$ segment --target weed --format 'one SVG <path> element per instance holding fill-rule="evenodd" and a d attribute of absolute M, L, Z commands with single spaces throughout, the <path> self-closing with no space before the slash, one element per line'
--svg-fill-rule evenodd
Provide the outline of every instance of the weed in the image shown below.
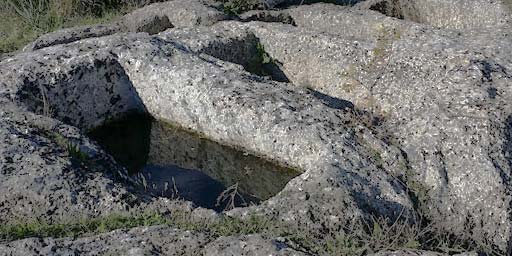
<path fill-rule="evenodd" d="M 224 206 L 224 210 L 227 211 L 235 208 L 236 207 L 237 197 L 242 203 L 242 205 L 248 205 L 241 194 L 238 191 L 238 183 L 235 183 L 235 184 L 229 187 L 220 194 L 217 199 L 216 206 L 220 208 L 223 204 Z"/>
<path fill-rule="evenodd" d="M 54 142 L 62 148 L 65 149 L 69 156 L 76 160 L 80 162 L 86 162 L 88 159 L 88 155 L 80 150 L 80 146 L 70 141 L 66 138 L 60 134 L 56 132 L 53 132 L 50 137 L 53 138 Z"/>
<path fill-rule="evenodd" d="M 228 14 L 232 14 L 236 15 L 244 12 L 247 11 L 258 8 L 258 5 L 256 1 L 252 0 L 221 0 L 222 3 L 223 1 L 223 6 L 224 12 Z"/>
<path fill-rule="evenodd" d="M 320 255 L 363 255 L 383 250 L 414 249 L 420 249 L 451 253 L 472 250 L 476 250 L 493 253 L 489 249 L 474 243 L 448 236 L 440 236 L 432 226 L 423 226 L 424 222 L 419 221 L 412 224 L 409 220 L 403 220 L 399 218 L 391 223 L 387 218 L 374 218 L 366 223 L 358 222 L 338 232 L 316 232 L 298 227 L 290 226 L 274 218 L 253 214 L 244 219 L 234 218 L 222 215 L 214 219 L 194 219 L 188 211 L 177 210 L 167 215 L 155 213 L 144 213 L 136 215 L 122 215 L 118 214 L 90 219 L 80 219 L 72 221 L 51 224 L 36 221 L 31 223 L 16 223 L 0 226 L 0 242 L 10 241 L 30 237 L 74 237 L 87 236 L 107 232 L 118 229 L 123 229 L 141 226 L 164 225 L 180 229 L 206 233 L 214 239 L 219 237 L 239 235 L 258 234 L 270 239 L 281 237 L 289 242 L 291 247 L 297 249 Z"/>
<path fill-rule="evenodd" d="M 272 63 L 272 59 L 271 58 L 267 53 L 265 50 L 264 46 L 260 43 L 258 42 L 256 46 L 257 54 L 258 58 L 260 59 L 260 63 L 263 64 L 268 64 Z"/>

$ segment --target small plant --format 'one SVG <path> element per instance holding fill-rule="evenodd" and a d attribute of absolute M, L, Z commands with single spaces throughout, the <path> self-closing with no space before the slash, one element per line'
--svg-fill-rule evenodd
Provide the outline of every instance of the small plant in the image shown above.
<path fill-rule="evenodd" d="M 216 206 L 220 208 L 223 204 L 224 206 L 224 210 L 227 211 L 233 209 L 237 207 L 237 202 L 240 201 L 242 205 L 248 205 L 241 194 L 238 191 L 238 183 L 235 183 L 235 184 L 229 187 L 221 193 L 217 199 Z"/>
<path fill-rule="evenodd" d="M 260 43 L 258 42 L 256 46 L 257 54 L 257 55 L 260 60 L 261 64 L 267 64 L 272 63 L 272 59 L 271 58 L 265 50 L 264 46 Z"/>
<path fill-rule="evenodd" d="M 51 136 L 56 144 L 65 149 L 69 156 L 76 160 L 80 162 L 86 162 L 88 159 L 88 155 L 84 152 L 81 151 L 79 145 L 75 144 L 60 134 L 56 132 L 55 132 L 51 134 Z"/>

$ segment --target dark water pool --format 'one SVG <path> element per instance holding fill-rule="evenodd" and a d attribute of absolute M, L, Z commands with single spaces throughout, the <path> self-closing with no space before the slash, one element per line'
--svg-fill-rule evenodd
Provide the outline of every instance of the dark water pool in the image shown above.
<path fill-rule="evenodd" d="M 164 122 L 155 120 L 147 116 L 141 115 L 132 115 L 121 120 L 109 123 L 90 132 L 89 135 L 94 139 L 121 164 L 127 168 L 132 176 L 136 178 L 148 192 L 167 197 L 179 197 L 193 202 L 199 206 L 220 211 L 226 209 L 258 203 L 271 197 L 279 192 L 289 180 L 300 174 L 297 170 L 286 168 L 252 155 L 212 141 Z"/>

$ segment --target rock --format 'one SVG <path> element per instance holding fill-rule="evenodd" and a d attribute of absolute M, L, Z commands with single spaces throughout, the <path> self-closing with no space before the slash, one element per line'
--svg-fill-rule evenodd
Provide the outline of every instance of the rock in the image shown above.
<path fill-rule="evenodd" d="M 289 248 L 287 244 L 276 240 L 270 240 L 262 238 L 260 235 L 246 235 L 244 236 L 222 237 L 206 245 L 203 251 L 203 255 L 216 256 L 227 255 L 234 256 L 241 255 L 239 256 L 262 255 L 296 255 L 296 256 L 308 254 Z"/>
<path fill-rule="evenodd" d="M 162 226 L 154 226 L 150 227 L 140 227 L 127 230 L 118 230 L 98 235 L 78 238 L 65 238 L 61 239 L 47 238 L 29 238 L 4 244 L 0 244 L 0 255 L 22 255 L 26 256 L 51 255 L 141 255 L 153 254 L 164 255 L 199 255 L 202 247 L 208 243 L 209 239 L 207 235 L 195 232 L 183 231 L 168 227 Z"/>
<path fill-rule="evenodd" d="M 144 189 L 128 176 L 125 168 L 121 167 L 94 142 L 83 135 L 78 129 L 51 118 L 26 112 L 1 98 L 2 107 L 0 114 L 0 225 L 37 222 L 52 224 L 123 213 L 135 215 L 148 211 L 166 214 L 176 211 L 191 212 L 193 208 L 190 203 L 154 197 L 145 193 Z M 196 216 L 200 219 L 213 217 L 205 214 Z"/>
<path fill-rule="evenodd" d="M 510 4 L 505 0 L 483 0 L 479 1 L 465 0 L 453 0 L 449 1 L 441 0 L 371 0 L 359 3 L 359 8 L 368 9 L 380 12 L 388 16 L 403 19 L 447 29 L 470 29 L 489 28 L 503 25 L 510 21 L 511 15 Z"/>
<path fill-rule="evenodd" d="M 491 241 L 505 251 L 511 236 L 510 195 L 509 133 L 511 109 L 508 100 L 511 92 L 506 85 L 511 83 L 511 67 L 509 25 L 496 27 L 491 31 L 469 32 L 459 33 L 454 31 L 429 28 L 420 24 L 386 17 L 373 12 L 367 12 L 324 4 L 320 4 L 287 10 L 298 27 L 279 24 L 251 23 L 245 25 L 257 37 L 271 59 L 280 64 L 284 73 L 292 83 L 313 88 L 331 96 L 352 101 L 356 107 L 368 110 L 381 119 L 383 124 L 375 130 L 388 131 L 389 142 L 403 150 L 408 160 L 409 165 L 400 176 L 407 180 L 410 188 L 417 191 L 421 204 L 425 206 L 428 216 L 445 230 L 480 242 Z"/>
<path fill-rule="evenodd" d="M 373 254 L 368 255 L 371 256 L 442 256 L 447 254 L 443 254 L 434 252 L 427 251 L 413 250 L 401 250 L 397 251 L 384 251 Z"/>
<path fill-rule="evenodd" d="M 23 51 L 31 51 L 55 45 L 71 43 L 72 42 L 87 38 L 100 37 L 120 32 L 121 30 L 120 26 L 116 24 L 109 24 L 107 25 L 91 25 L 69 28 L 55 31 L 41 36 L 35 40 L 35 41 L 24 47 Z"/>
<path fill-rule="evenodd" d="M 381 2 L 370 0 L 354 7 L 318 4 L 280 10 L 249 12 L 240 16 L 240 20 L 253 22 L 221 21 L 229 18 L 210 2 L 177 0 L 146 7 L 124 17 L 126 31 L 142 31 L 147 33 L 118 33 L 108 36 L 94 32 L 76 32 L 76 36 L 50 36 L 39 44 L 45 48 L 15 55 L 0 61 L 0 168 L 0 220 L 39 218 L 51 222 L 82 216 L 100 216 L 120 211 L 135 212 L 145 209 L 170 212 L 182 206 L 199 218 L 216 218 L 216 214 L 141 193 L 119 165 L 81 133 L 134 112 L 143 113 L 192 131 L 210 139 L 295 169 L 302 174 L 289 182 L 281 192 L 259 205 L 228 211 L 227 215 L 243 218 L 254 213 L 264 215 L 296 230 L 322 235 L 342 231 L 348 226 L 377 217 L 415 221 L 418 214 L 427 220 L 439 233 L 505 254 L 512 250 L 511 134 L 512 107 L 511 102 L 512 63 L 509 15 L 501 1 L 457 1 L 447 2 L 406 0 Z M 248 254 L 266 250 L 271 253 L 301 254 L 265 237 L 256 235 L 221 237 L 208 246 L 202 242 L 189 247 L 192 254 L 200 250 L 220 254 Z M 168 246 L 184 247 L 178 242 L 165 240 L 161 232 L 184 233 L 154 226 L 155 236 L 139 231 L 117 231 L 114 240 L 131 232 L 134 243 L 145 242 L 142 246 L 115 247 L 114 251 L 140 254 Z M 46 248 L 49 243 L 65 250 L 77 242 L 81 248 L 98 248 L 98 254 L 108 250 L 108 234 L 81 239 L 31 239 L 8 243 L 23 249 Z M 436 255 L 425 251 L 381 252 L 385 255 Z M 259 1 L 265 7 L 282 7 L 294 1 Z M 447 8 L 436 8 L 447 3 Z"/>
<path fill-rule="evenodd" d="M 365 0 L 242 0 L 244 1 L 236 0 L 226 0 L 226 6 L 238 8 L 244 11 L 258 9 L 267 9 L 289 7 L 289 6 L 298 5 L 309 4 L 321 2 L 327 2 L 339 5 L 353 5 L 359 2 Z"/>
<path fill-rule="evenodd" d="M 90 25 L 63 29 L 43 35 L 25 47 L 22 51 L 32 51 L 55 45 L 66 44 L 84 39 L 106 36 L 122 32 L 146 32 L 150 34 L 155 34 L 170 28 L 177 27 L 202 26 L 210 26 L 218 21 L 228 19 L 225 14 L 217 10 L 216 5 L 205 0 L 174 0 L 160 3 L 154 3 L 145 7 L 136 10 L 122 17 L 120 21 L 117 21 L 110 24 Z"/>
<path fill-rule="evenodd" d="M 102 44 L 88 44 L 79 42 L 73 45 L 66 45 L 41 49 L 37 52 L 29 52 L 21 54 L 14 58 L 1 62 L 0 74 L 2 78 L 0 94 L 4 95 L 19 102 L 29 110 L 36 113 L 51 116 L 82 129 L 89 129 L 98 125 L 109 119 L 117 117 L 122 113 L 131 112 L 145 112 L 142 102 L 136 97 L 136 93 L 127 75 L 114 57 L 110 54 L 108 49 L 101 50 L 102 47 L 109 44 L 109 39 L 99 39 Z M 117 42 L 121 45 L 145 35 L 138 36 L 121 36 L 126 39 Z M 62 61 L 66 61 L 66 65 L 62 66 Z M 51 59 L 50 55 L 57 57 Z"/>
<path fill-rule="evenodd" d="M 211 25 L 221 20 L 227 19 L 226 15 L 212 6 L 207 1 L 201 0 L 175 0 L 161 3 L 155 3 L 132 12 L 124 16 L 122 20 L 127 31 L 136 32 L 146 32 L 153 34 L 160 32 L 173 27 L 186 27 L 202 25 L 207 26 Z"/>
<path fill-rule="evenodd" d="M 282 11 L 268 10 L 252 10 L 254 11 L 249 11 L 244 13 L 239 16 L 240 20 L 244 22 L 254 21 L 273 22 L 277 22 L 294 25 L 295 23 L 292 17 L 287 13 Z"/>
<path fill-rule="evenodd" d="M 435 252 L 418 250 L 399 250 L 397 251 L 382 251 L 368 256 L 437 256 L 448 255 Z M 454 254 L 454 256 L 477 256 L 478 254 L 474 252 L 466 252 L 464 253 Z"/>
<path fill-rule="evenodd" d="M 0 225 L 16 221 L 38 220 L 51 222 L 64 221 L 80 217 L 93 217 L 123 211 L 130 205 L 136 202 L 137 198 L 121 185 L 125 171 L 120 167 L 96 145 L 82 135 L 79 130 L 52 119 L 25 112 L 3 101 L 0 116 Z M 114 176 L 118 182 L 113 182 Z"/>
<path fill-rule="evenodd" d="M 400 216 L 414 218 L 413 206 L 404 187 L 392 174 L 405 165 L 398 149 L 383 142 L 369 130 L 347 103 L 283 83 L 266 80 L 245 72 L 241 66 L 224 62 L 205 55 L 198 55 L 190 51 L 179 41 L 136 34 L 114 36 L 85 40 L 78 43 L 46 48 L 30 54 L 23 54 L 2 65 L 0 77 L 7 77 L 0 90 L 11 100 L 35 112 L 41 104 L 20 96 L 27 91 L 35 92 L 35 98 L 41 97 L 39 88 L 42 88 L 53 111 L 53 117 L 83 128 L 90 128 L 110 118 L 116 118 L 130 110 L 146 111 L 155 117 L 194 131 L 214 140 L 301 170 L 303 174 L 288 184 L 282 193 L 262 206 L 263 212 L 275 214 L 292 224 L 315 229 L 338 228 L 346 222 L 369 218 L 372 214 L 394 218 Z M 241 33 L 241 44 L 252 42 Z M 229 45 L 217 45 L 225 48 L 221 53 L 233 48 Z M 92 73 L 82 76 L 80 71 L 85 69 Z M 36 68 L 31 68 L 27 63 L 38 63 Z M 235 22 L 230 24 L 234 27 L 244 25 Z M 91 83 L 90 77 L 101 79 Z M 66 68 L 61 68 L 59 63 L 66 63 Z M 29 78 L 38 74 L 36 81 Z M 97 68 L 88 68 L 95 63 Z"/>

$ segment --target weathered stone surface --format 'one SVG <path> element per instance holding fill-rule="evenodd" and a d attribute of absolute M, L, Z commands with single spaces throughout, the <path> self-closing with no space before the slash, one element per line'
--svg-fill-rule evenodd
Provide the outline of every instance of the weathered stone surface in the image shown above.
<path fill-rule="evenodd" d="M 50 238 L 31 238 L 15 241 L 5 244 L 0 244 L 0 255 L 12 256 L 21 255 L 25 256 L 76 255 L 134 255 L 134 256 L 151 254 L 175 256 L 182 255 L 200 255 L 201 248 L 210 241 L 207 235 L 195 232 L 186 231 L 182 231 L 168 227 L 160 226 L 154 226 L 150 227 L 141 227 L 128 230 L 119 230 L 89 237 L 56 239 Z"/>
<path fill-rule="evenodd" d="M 227 19 L 226 15 L 213 6 L 209 5 L 207 1 L 199 0 L 175 0 L 161 3 L 156 3 L 137 10 L 124 16 L 122 20 L 124 25 L 128 31 L 135 32 L 147 32 L 151 34 L 157 33 L 163 31 L 168 28 L 177 27 L 185 27 L 202 25 L 206 26 L 214 24 L 218 21 Z"/>
<path fill-rule="evenodd" d="M 25 47 L 22 51 L 31 51 L 55 45 L 65 44 L 88 38 L 100 37 L 122 32 L 146 32 L 150 34 L 155 34 L 170 28 L 177 27 L 202 26 L 208 26 L 220 21 L 228 18 L 223 12 L 219 11 L 217 6 L 214 3 L 207 0 L 174 0 L 152 4 L 134 11 L 122 17 L 120 21 L 116 21 L 110 24 L 90 25 L 63 29 L 43 35 Z"/>
<path fill-rule="evenodd" d="M 384 251 L 369 255 L 372 256 L 437 256 L 448 255 L 429 251 L 413 250 L 400 250 L 396 251 Z M 466 252 L 464 253 L 454 254 L 454 256 L 475 256 L 479 255 L 475 252 Z"/>
<path fill-rule="evenodd" d="M 24 47 L 23 51 L 31 51 L 47 47 L 54 45 L 70 43 L 76 41 L 83 39 L 95 37 L 100 37 L 117 33 L 121 31 L 121 27 L 117 24 L 109 24 L 105 25 L 92 25 L 76 27 L 65 29 L 59 30 L 51 33 L 45 34 L 41 36 L 33 42 L 28 45 Z"/>
<path fill-rule="evenodd" d="M 384 251 L 369 255 L 370 256 L 442 256 L 446 254 L 444 254 L 433 252 L 428 251 L 410 250 L 400 250 L 398 251 Z"/>
<path fill-rule="evenodd" d="M 247 24 L 272 59 L 281 65 L 284 73 L 295 84 L 314 88 L 329 95 L 349 100 L 359 107 L 370 111 L 384 120 L 384 125 L 376 130 L 389 131 L 391 141 L 405 152 L 410 165 L 402 175 L 429 196 L 423 199 L 430 216 L 448 231 L 461 235 L 469 235 L 466 229 L 473 230 L 471 238 L 481 241 L 492 240 L 504 250 L 510 237 L 510 195 L 509 132 L 511 108 L 508 102 L 511 64 L 510 49 L 511 39 L 508 26 L 495 27 L 493 31 L 463 34 L 424 27 L 419 24 L 381 16 L 376 13 L 358 11 L 326 4 L 321 4 L 288 10 L 298 27 L 278 24 L 252 23 Z"/>
<path fill-rule="evenodd" d="M 278 22 L 288 24 L 295 24 L 295 23 L 292 17 L 287 13 L 282 11 L 270 10 L 252 10 L 254 11 L 249 11 L 239 15 L 240 20 L 244 22 L 254 21 L 273 22 Z"/>
<path fill-rule="evenodd" d="M 114 36 L 87 40 L 63 46 L 50 47 L 30 54 L 24 54 L 2 65 L 2 75 L 9 77 L 2 87 L 3 94 L 27 108 L 38 109 L 19 96 L 30 88 L 37 94 L 44 85 L 49 104 L 60 103 L 52 106 L 54 117 L 81 127 L 90 127 L 109 118 L 114 118 L 129 110 L 126 104 L 123 108 L 111 107 L 119 102 L 143 102 L 145 110 L 156 118 L 166 120 L 203 134 L 214 140 L 243 149 L 304 171 L 303 175 L 291 182 L 275 200 L 269 201 L 267 210 L 294 224 L 313 228 L 338 227 L 348 221 L 356 220 L 373 214 L 394 217 L 400 215 L 407 216 L 412 213 L 412 204 L 402 184 L 390 174 L 398 171 L 404 164 L 398 149 L 387 145 L 363 125 L 347 103 L 289 85 L 262 79 L 245 72 L 241 66 L 220 61 L 208 56 L 189 53 L 180 43 L 137 34 Z M 99 77 L 106 80 L 93 80 L 94 86 L 76 71 L 92 65 L 89 63 L 106 63 L 98 66 L 96 74 L 92 68 L 89 77 Z M 56 63 L 52 65 L 41 65 L 31 71 L 19 72 L 26 63 L 36 63 L 43 55 L 46 60 L 42 63 Z M 123 90 L 121 94 L 116 88 L 125 88 L 130 83 L 137 91 Z M 60 63 L 78 63 L 62 70 Z M 84 93 L 88 87 L 95 88 L 95 93 Z M 29 79 L 35 73 L 40 73 L 38 80 Z M 63 78 L 68 83 L 62 83 L 52 77 Z M 104 70 L 119 70 L 110 74 Z M 90 108 L 91 101 L 96 105 L 95 109 Z M 375 158 L 376 151 L 383 157 Z M 59 102 L 75 102 L 66 105 Z M 112 97 L 122 100 L 111 101 Z M 78 94 L 83 98 L 77 99 Z"/>
<path fill-rule="evenodd" d="M 306 254 L 289 248 L 286 243 L 271 239 L 265 239 L 258 235 L 249 235 L 237 237 L 222 237 L 214 240 L 207 234 L 189 231 L 184 231 L 165 226 L 153 226 L 149 227 L 139 227 L 126 230 L 118 230 L 107 233 L 91 236 L 76 238 L 63 238 L 59 239 L 49 238 L 30 238 L 14 241 L 0 245 L 0 255 L 12 256 L 21 255 L 25 256 L 78 255 L 158 255 L 175 256 L 188 255 L 192 256 L 201 255 L 209 256 L 222 255 L 242 255 L 246 256 L 253 255 L 294 255 L 301 256 Z"/>
<path fill-rule="evenodd" d="M 327 2 L 339 5 L 352 5 L 365 0 L 244 0 L 240 2 L 235 2 L 238 0 L 229 0 L 225 2 L 232 2 L 239 3 L 243 4 L 252 9 L 265 9 L 278 8 L 287 7 L 295 5 L 299 5 L 316 3 L 321 2 Z"/>
<path fill-rule="evenodd" d="M 124 170 L 116 165 L 99 147 L 80 134 L 79 130 L 52 119 L 25 112 L 4 101 L 0 113 L 0 225 L 14 221 L 35 220 L 35 219 L 51 221 L 64 220 L 79 216 L 88 217 L 123 211 L 137 199 L 122 186 L 122 179 L 118 176 L 123 176 Z M 82 152 L 84 159 L 70 153 L 70 147 L 74 147 Z M 112 181 L 117 176 L 118 183 Z"/>
<path fill-rule="evenodd" d="M 0 220 L 32 216 L 52 221 L 77 214 L 95 216 L 140 207 L 142 201 L 129 184 L 120 183 L 114 175 L 124 171 L 73 126 L 86 130 L 133 112 L 143 112 L 201 134 L 211 139 L 303 171 L 276 196 L 257 206 L 230 211 L 229 216 L 244 216 L 251 211 L 276 217 L 285 224 L 319 232 L 338 231 L 348 223 L 377 216 L 414 218 L 418 211 L 444 232 L 510 253 L 512 232 L 511 153 L 511 103 L 512 63 L 509 13 L 501 1 L 387 1 L 387 5 L 371 0 L 354 7 L 319 4 L 274 11 L 249 12 L 240 16 L 241 21 L 259 20 L 264 22 L 217 22 L 227 18 L 221 11 L 205 2 L 176 0 L 143 8 L 125 17 L 128 30 L 156 33 L 171 27 L 176 27 L 151 37 L 146 33 L 116 35 L 69 42 L 103 33 L 77 31 L 77 35 L 41 41 L 42 49 L 6 58 L 0 62 L 0 101 L 6 104 L 0 113 L 0 171 Z M 249 254 L 258 248 L 274 252 L 273 242 L 257 236 L 220 238 L 209 247 L 216 253 Z M 93 165 L 81 163 L 56 139 L 55 133 L 76 144 L 92 159 L 102 159 Z M 147 198 L 152 208 L 172 210 L 163 200 Z M 292 1 L 261 1 L 263 8 L 289 5 Z M 25 240 L 30 246 L 43 247 L 52 240 Z M 104 241 L 94 240 L 102 250 L 106 250 Z M 404 255 L 404 251 L 382 255 Z"/>
<path fill-rule="evenodd" d="M 365 8 L 377 11 L 389 16 L 426 24 L 442 28 L 455 29 L 466 29 L 489 28 L 502 25 L 510 21 L 511 15 L 511 3 L 506 0 L 481 0 L 477 1 L 469 0 L 452 0 L 448 1 L 444 0 L 370 0 L 361 2 L 358 7 Z"/>
<path fill-rule="evenodd" d="M 120 166 L 96 144 L 82 134 L 78 129 L 51 118 L 39 115 L 21 109 L 1 98 L 2 107 L 0 115 L 0 225 L 39 221 L 50 223 L 76 221 L 77 219 L 104 216 L 118 213 L 131 214 L 139 214 L 146 211 L 160 212 L 165 214 L 178 210 L 184 212 L 193 211 L 190 203 L 162 198 L 155 198 L 145 194 L 144 190 L 128 177 L 124 168 Z"/>
<path fill-rule="evenodd" d="M 287 244 L 276 240 L 270 240 L 262 238 L 260 235 L 245 235 L 247 236 L 222 237 L 206 245 L 203 251 L 203 255 L 216 256 L 239 256 L 276 255 L 297 256 L 308 255 L 306 254 L 289 248 Z"/>

